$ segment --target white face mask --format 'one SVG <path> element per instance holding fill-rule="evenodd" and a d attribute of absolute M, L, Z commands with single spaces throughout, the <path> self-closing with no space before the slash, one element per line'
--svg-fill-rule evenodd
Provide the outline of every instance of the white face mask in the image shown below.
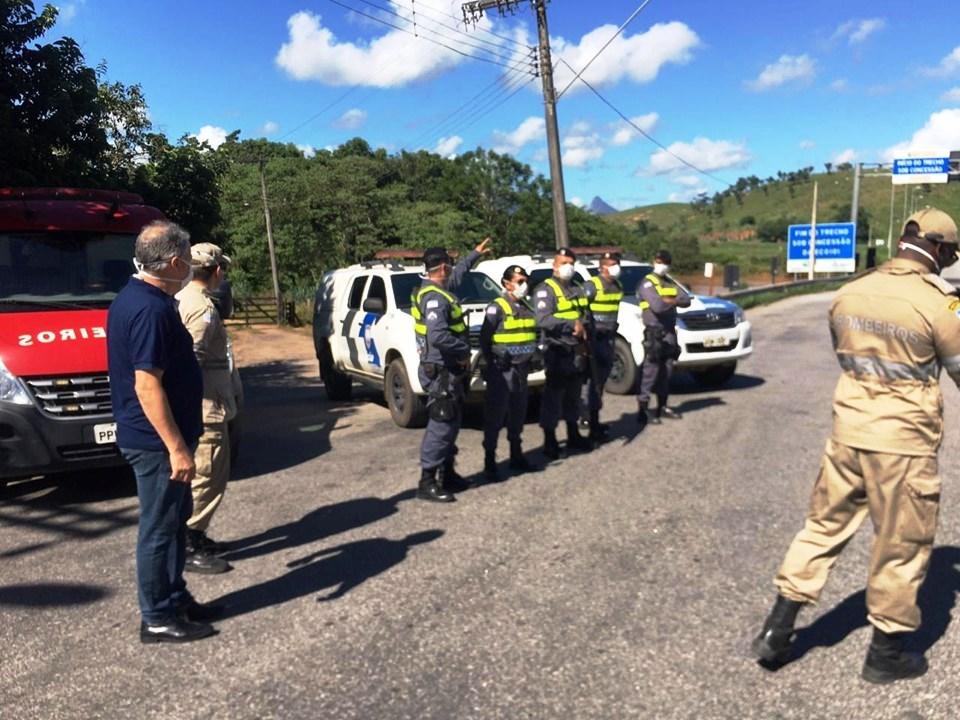
<path fill-rule="evenodd" d="M 670 266 L 666 264 L 662 263 L 655 263 L 653 266 L 653 272 L 661 277 L 666 275 L 669 270 Z"/>
<path fill-rule="evenodd" d="M 526 282 L 522 282 L 516 284 L 512 294 L 515 298 L 520 299 L 525 299 L 528 295 L 528 285 Z"/>
<path fill-rule="evenodd" d="M 558 278 L 564 281 L 570 281 L 574 276 L 575 272 L 574 268 L 572 264 L 564 264 L 559 267 L 557 271 Z"/>
<path fill-rule="evenodd" d="M 608 271 L 610 278 L 614 279 L 618 279 L 621 274 L 621 267 L 619 264 L 615 264 L 608 267 Z"/>
<path fill-rule="evenodd" d="M 141 278 L 148 277 L 152 279 L 167 283 L 175 282 L 173 279 L 160 276 L 145 269 L 144 265 L 138 259 L 134 258 L 133 263 L 136 270 L 135 277 Z M 180 290 L 184 288 L 192 281 L 194 273 L 192 265 L 190 265 L 186 277 L 178 281 L 180 284 Z"/>

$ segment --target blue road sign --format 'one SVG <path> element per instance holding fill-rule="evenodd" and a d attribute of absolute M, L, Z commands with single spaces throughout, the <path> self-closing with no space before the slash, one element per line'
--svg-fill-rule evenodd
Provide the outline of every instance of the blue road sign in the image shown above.
<path fill-rule="evenodd" d="M 854 223 L 825 223 L 816 225 L 815 272 L 854 272 L 856 268 L 855 243 L 856 235 L 856 227 Z M 788 238 L 787 273 L 803 273 L 809 271 L 809 259 L 811 224 L 789 226 Z"/>
<path fill-rule="evenodd" d="M 929 183 L 943 183 L 947 182 L 950 170 L 950 157 L 898 158 L 894 160 L 892 170 L 892 180 L 894 184 Z"/>

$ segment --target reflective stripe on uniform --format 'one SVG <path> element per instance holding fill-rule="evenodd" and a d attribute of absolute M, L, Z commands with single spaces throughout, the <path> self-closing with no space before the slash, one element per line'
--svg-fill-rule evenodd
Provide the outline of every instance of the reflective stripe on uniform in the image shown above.
<path fill-rule="evenodd" d="M 436 285 L 428 285 L 422 287 L 413 293 L 411 313 L 415 320 L 415 331 L 418 335 L 427 336 L 427 326 L 422 320 L 422 313 L 419 306 L 423 297 L 431 292 L 436 292 L 446 299 L 451 305 L 451 323 L 448 328 L 451 332 L 459 334 L 466 333 L 466 326 L 463 320 L 463 311 L 456 297 Z"/>
<path fill-rule="evenodd" d="M 592 301 L 589 302 L 589 308 L 595 320 L 602 322 L 607 322 L 611 323 L 616 322 L 619 310 L 619 306 L 624 294 L 622 288 L 617 284 L 618 289 L 612 292 L 607 292 L 604 287 L 602 279 L 598 276 L 591 277 L 591 282 L 596 288 L 596 293 Z"/>
<path fill-rule="evenodd" d="M 497 297 L 494 302 L 500 307 L 504 314 L 504 318 L 502 322 L 502 328 L 492 336 L 494 344 L 512 346 L 515 352 L 525 351 L 534 352 L 537 338 L 535 318 L 520 318 L 515 315 L 513 308 L 505 298 Z"/>
<path fill-rule="evenodd" d="M 580 320 L 582 313 L 582 309 L 586 307 L 589 301 L 584 297 L 576 297 L 571 300 L 565 294 L 563 289 L 557 281 L 552 278 L 548 278 L 544 283 L 553 290 L 557 300 L 557 307 L 552 317 L 563 320 Z"/>
<path fill-rule="evenodd" d="M 678 295 L 676 286 L 664 286 L 659 276 L 654 273 L 649 273 L 645 279 L 651 282 L 656 290 L 657 294 L 661 297 L 675 297 Z M 641 310 L 647 310 L 650 306 L 649 302 L 645 301 L 641 301 L 639 305 Z"/>
<path fill-rule="evenodd" d="M 874 356 L 860 356 L 847 353 L 838 353 L 837 358 L 842 369 L 855 375 L 871 375 L 886 381 L 908 381 L 929 382 L 936 381 L 940 371 L 940 364 L 936 360 L 920 365 L 912 365 L 888 360 Z"/>

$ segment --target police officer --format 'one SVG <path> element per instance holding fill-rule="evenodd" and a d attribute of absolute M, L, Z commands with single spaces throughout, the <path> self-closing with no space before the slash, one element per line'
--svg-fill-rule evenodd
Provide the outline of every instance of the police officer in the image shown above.
<path fill-rule="evenodd" d="M 421 445 L 421 475 L 417 495 L 420 499 L 438 502 L 451 502 L 455 499 L 451 492 L 466 489 L 467 483 L 454 471 L 454 460 L 457 452 L 456 441 L 461 426 L 462 406 L 469 380 L 470 350 L 466 320 L 458 300 L 453 293 L 466 273 L 489 248 L 490 238 L 487 238 L 455 266 L 445 249 L 436 247 L 427 249 L 424 254 L 425 278 L 421 287 L 413 293 L 411 310 L 415 320 L 416 339 L 420 354 L 419 379 L 427 394 L 428 421 Z"/>
<path fill-rule="evenodd" d="M 535 292 L 535 313 L 543 347 L 546 382 L 541 401 L 540 424 L 544 432 L 544 453 L 551 461 L 559 458 L 560 451 L 556 435 L 556 428 L 561 418 L 566 421 L 568 450 L 590 450 L 592 445 L 580 435 L 577 425 L 580 395 L 587 364 L 587 301 L 582 289 L 573 283 L 576 255 L 568 248 L 561 248 L 556 253 L 553 264 L 553 275 L 538 286 Z"/>
<path fill-rule="evenodd" d="M 600 423 L 599 418 L 605 384 L 612 370 L 614 359 L 614 348 L 618 327 L 619 306 L 624 294 L 623 287 L 618 279 L 620 275 L 620 254 L 606 251 L 599 260 L 599 273 L 584 286 L 591 322 L 589 334 L 590 360 L 590 372 L 588 378 L 588 408 L 590 439 L 596 443 L 603 442 L 607 433 L 607 426 Z"/>
<path fill-rule="evenodd" d="M 218 556 L 225 548 L 208 537 L 207 532 L 214 515 L 223 500 L 230 473 L 230 441 L 227 424 L 236 414 L 237 410 L 227 352 L 228 341 L 227 332 L 214 299 L 214 293 L 225 279 L 231 260 L 216 244 L 199 242 L 191 248 L 192 281 L 176 295 L 181 320 L 193 339 L 193 348 L 203 373 L 203 432 L 195 453 L 196 474 L 192 482 L 193 512 L 187 523 L 187 553 L 184 570 L 209 574 L 227 572 L 232 566 Z"/>
<path fill-rule="evenodd" d="M 673 363 L 680 354 L 676 331 L 677 308 L 690 306 L 691 296 L 667 276 L 672 260 L 671 252 L 661 249 L 655 256 L 653 269 L 639 285 L 637 291 L 644 327 L 644 359 L 642 365 L 640 391 L 638 397 L 639 411 L 637 421 L 642 431 L 649 419 L 648 409 L 651 395 L 656 394 L 658 404 L 652 421 L 659 424 L 661 416 L 679 420 L 680 414 L 667 406 Z"/>
<path fill-rule="evenodd" d="M 528 304 L 528 275 L 522 267 L 513 264 L 504 271 L 501 282 L 503 294 L 487 306 L 480 334 L 480 348 L 485 360 L 484 378 L 486 383 L 484 423 L 484 480 L 497 483 L 500 479 L 496 463 L 496 451 L 499 433 L 506 422 L 510 451 L 509 468 L 523 473 L 533 469 L 523 454 L 521 436 L 526 416 L 528 400 L 528 376 L 532 359 L 537 351 L 536 315 Z"/>
<path fill-rule="evenodd" d="M 779 592 L 774 606 L 752 648 L 762 660 L 779 663 L 789 661 L 795 616 L 804 604 L 817 601 L 832 565 L 868 514 L 875 530 L 865 601 L 873 634 L 862 672 L 864 679 L 879 684 L 923 675 L 928 665 L 923 655 L 903 650 L 903 634 L 918 629 L 922 616 L 915 600 L 927 570 L 936 528 L 940 490 L 937 455 L 942 436 L 942 397 L 938 383 L 941 367 L 960 386 L 960 301 L 954 288 L 939 276 L 939 271 L 957 261 L 957 225 L 946 213 L 928 207 L 912 216 L 906 224 L 896 257 L 866 276 L 849 283 L 838 291 L 829 314 L 833 344 L 842 372 L 834 393 L 832 434 L 828 441 L 804 527 L 794 538 L 774 582 Z"/>

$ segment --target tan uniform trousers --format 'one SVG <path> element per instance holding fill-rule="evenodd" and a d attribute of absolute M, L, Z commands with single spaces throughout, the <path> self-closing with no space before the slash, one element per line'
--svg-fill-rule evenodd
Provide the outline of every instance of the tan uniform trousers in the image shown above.
<path fill-rule="evenodd" d="M 936 456 L 908 456 L 860 450 L 829 440 L 813 492 L 805 525 L 792 542 L 774 583 L 781 594 L 790 600 L 816 603 L 835 560 L 869 513 L 874 526 L 875 535 L 870 562 L 866 601 L 869 621 L 882 631 L 889 633 L 914 631 L 920 625 L 921 613 L 916 603 L 917 593 L 926 575 L 937 524 L 940 493 L 940 482 Z"/>
<path fill-rule="evenodd" d="M 196 475 L 191 485 L 193 498 L 193 513 L 187 524 L 190 529 L 205 532 L 209 526 L 215 512 L 222 501 L 230 474 L 230 452 L 229 435 L 226 422 L 204 424 L 204 430 L 195 453 Z"/>

